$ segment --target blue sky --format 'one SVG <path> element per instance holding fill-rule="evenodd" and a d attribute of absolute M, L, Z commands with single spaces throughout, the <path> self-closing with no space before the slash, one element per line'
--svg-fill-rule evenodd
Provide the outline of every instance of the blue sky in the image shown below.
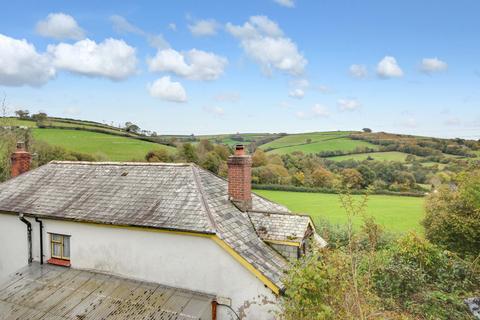
<path fill-rule="evenodd" d="M 480 138 L 480 26 L 479 1 L 357 1 L 255 0 L 251 1 L 181 1 L 41 1 L 11 1 L 3 4 L 0 26 L 0 91 L 7 95 L 9 109 L 26 108 L 33 112 L 44 111 L 51 115 L 118 123 L 131 121 L 146 129 L 160 133 L 195 134 L 235 132 L 295 132 L 371 128 L 375 130 L 449 137 Z"/>

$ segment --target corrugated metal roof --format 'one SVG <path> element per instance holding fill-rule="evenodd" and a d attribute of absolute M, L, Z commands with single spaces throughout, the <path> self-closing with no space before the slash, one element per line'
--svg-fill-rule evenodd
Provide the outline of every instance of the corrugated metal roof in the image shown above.
<path fill-rule="evenodd" d="M 84 320 L 117 319 L 211 319 L 211 302 L 215 297 L 211 295 L 150 283 L 125 279 L 113 276 L 61 267 L 34 263 L 13 275 L 6 283 L 0 284 L 0 319 L 30 320 L 45 319 L 80 319 Z"/>
<path fill-rule="evenodd" d="M 48 164 L 14 178 L 0 185 L 0 211 L 29 214 L 46 218 L 62 219 L 120 225 L 168 229 L 216 234 L 235 251 L 281 289 L 281 275 L 287 264 L 286 260 L 263 241 L 256 232 L 248 213 L 242 212 L 229 201 L 227 181 L 192 164 L 68 162 L 54 162 Z M 291 227 L 295 234 L 300 234 L 302 228 L 306 228 L 305 220 L 289 213 L 288 209 L 280 205 L 253 194 L 253 211 L 264 212 L 282 212 L 272 224 L 270 217 L 265 223 L 286 234 Z M 258 223 L 261 215 L 253 219 Z"/>

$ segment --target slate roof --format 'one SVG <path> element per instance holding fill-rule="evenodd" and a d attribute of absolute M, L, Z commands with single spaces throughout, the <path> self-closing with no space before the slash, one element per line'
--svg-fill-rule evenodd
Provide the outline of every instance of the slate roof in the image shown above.
<path fill-rule="evenodd" d="M 300 242 L 302 241 L 304 237 L 309 225 L 313 226 L 311 223 L 310 217 L 301 215 L 295 215 L 282 213 L 268 212 L 249 212 L 252 223 L 253 223 L 258 234 L 263 240 Z"/>
<path fill-rule="evenodd" d="M 259 221 L 260 217 L 253 213 L 250 220 L 249 213 L 241 212 L 228 200 L 227 181 L 193 164 L 135 163 L 83 162 L 54 161 L 0 184 L 0 211 L 28 214 L 48 218 L 131 226 L 136 226 L 215 234 L 222 239 L 235 251 L 275 284 L 279 289 L 283 287 L 280 279 L 287 264 L 286 260 L 262 240 L 256 232 L 251 221 Z M 296 218 L 284 207 L 252 194 L 253 212 L 282 212 L 285 224 L 281 232 L 287 233 L 286 228 L 294 227 L 296 235 L 305 224 L 303 218 L 301 226 L 293 226 Z M 281 221 L 280 216 L 274 220 L 276 225 Z"/>
<path fill-rule="evenodd" d="M 60 320 L 75 319 L 79 320 L 122 319 L 167 319 L 188 320 L 212 319 L 211 301 L 216 298 L 212 295 L 180 289 L 148 282 L 137 281 L 99 273 L 78 270 L 50 265 L 41 265 L 37 263 L 33 263 L 11 276 L 4 284 L 0 283 L 0 319 L 33 320 Z"/>

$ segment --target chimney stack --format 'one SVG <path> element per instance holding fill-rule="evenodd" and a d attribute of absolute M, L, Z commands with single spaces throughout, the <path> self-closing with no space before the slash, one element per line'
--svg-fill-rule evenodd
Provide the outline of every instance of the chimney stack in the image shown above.
<path fill-rule="evenodd" d="M 252 160 L 250 156 L 245 154 L 245 147 L 242 145 L 236 145 L 234 155 L 230 156 L 227 161 L 228 167 L 228 194 L 229 198 L 240 210 L 245 211 L 251 210 L 252 206 L 251 185 L 251 172 Z"/>
<path fill-rule="evenodd" d="M 25 172 L 30 170 L 31 158 L 31 154 L 27 151 L 25 150 L 25 146 L 23 142 L 18 142 L 16 147 L 16 151 L 11 155 L 11 177 L 13 178 Z"/>

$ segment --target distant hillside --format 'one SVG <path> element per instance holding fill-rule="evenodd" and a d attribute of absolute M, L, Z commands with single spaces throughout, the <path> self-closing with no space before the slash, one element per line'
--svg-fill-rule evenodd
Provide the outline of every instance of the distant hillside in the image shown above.
<path fill-rule="evenodd" d="M 148 152 L 153 150 L 164 149 L 172 153 L 176 150 L 173 147 L 126 137 L 107 134 L 103 133 L 66 129 L 46 129 L 32 128 L 34 138 L 48 143 L 52 145 L 63 147 L 68 150 L 92 155 L 104 160 L 115 161 L 144 161 L 145 156 Z"/>

